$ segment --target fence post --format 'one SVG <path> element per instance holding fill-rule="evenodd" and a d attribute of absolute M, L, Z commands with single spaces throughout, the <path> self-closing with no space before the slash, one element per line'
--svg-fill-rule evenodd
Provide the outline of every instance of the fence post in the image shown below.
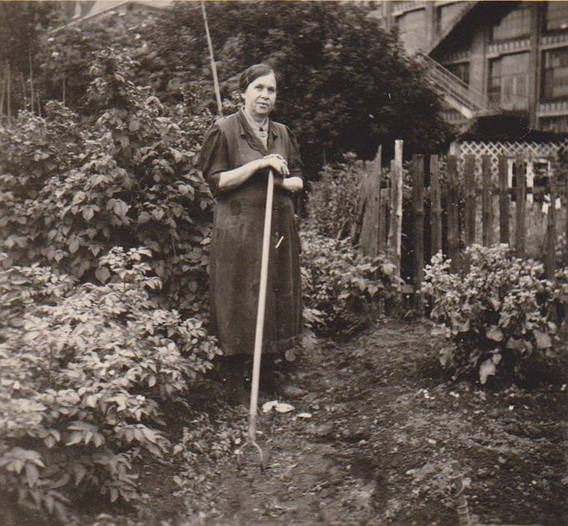
<path fill-rule="evenodd" d="M 548 279 L 553 279 L 556 271 L 556 239 L 557 235 L 556 228 L 556 220 L 557 216 L 556 211 L 556 203 L 557 195 L 555 174 L 550 172 L 549 177 L 550 201 L 550 206 L 548 210 L 546 240 L 545 267 L 545 274 Z"/>
<path fill-rule="evenodd" d="M 442 212 L 441 193 L 439 175 L 439 159 L 437 155 L 431 155 L 430 160 L 431 210 L 431 232 L 432 254 L 436 254 L 442 250 Z"/>
<path fill-rule="evenodd" d="M 395 157 L 391 171 L 391 206 L 392 206 L 390 219 L 388 247 L 391 260 L 395 265 L 397 269 L 397 273 L 400 277 L 401 255 L 402 217 L 403 187 L 403 140 L 395 140 Z"/>
<path fill-rule="evenodd" d="M 381 215 L 382 195 L 381 189 L 382 181 L 382 145 L 379 145 L 377 151 L 374 164 L 375 176 L 375 183 L 377 195 L 376 200 L 377 209 L 376 213 L 377 221 L 375 234 L 377 241 L 377 254 L 380 254 L 384 249 L 384 244 L 382 235 L 383 225 L 383 219 Z"/>
<path fill-rule="evenodd" d="M 565 180 L 563 185 L 564 195 L 564 205 L 566 214 L 565 216 L 564 231 L 564 235 L 566 236 L 564 244 L 564 248 L 565 252 L 564 254 L 565 260 L 563 261 L 568 261 L 568 181 Z M 557 165 L 557 169 L 561 166 Z"/>
<path fill-rule="evenodd" d="M 460 269 L 459 261 L 459 230 L 458 219 L 459 221 L 458 208 L 459 200 L 457 174 L 457 158 L 454 156 L 448 156 L 447 161 L 448 189 L 448 252 L 448 256 L 451 260 L 451 269 L 454 273 Z"/>
<path fill-rule="evenodd" d="M 381 249 L 380 243 L 381 235 L 381 214 L 380 205 L 381 169 L 382 147 L 379 146 L 375 160 L 372 166 L 372 171 L 362 182 L 359 198 L 358 217 L 362 216 L 359 240 L 359 244 L 363 253 L 367 255 L 375 256 L 379 254 Z"/>
<path fill-rule="evenodd" d="M 482 240 L 484 246 L 489 247 L 493 244 L 493 211 L 491 161 L 490 156 L 483 156 L 482 159 Z"/>
<path fill-rule="evenodd" d="M 524 257 L 526 249 L 526 208 L 525 204 L 526 194 L 526 165 L 522 157 L 518 156 L 516 159 L 515 181 L 516 179 L 516 214 L 515 237 L 516 255 L 520 258 Z"/>
<path fill-rule="evenodd" d="M 510 238 L 510 228 L 509 224 L 510 206 L 508 178 L 508 164 L 507 157 L 502 154 L 499 158 L 499 205 L 500 243 L 509 244 Z"/>
<path fill-rule="evenodd" d="M 464 171 L 465 195 L 465 213 L 464 217 L 465 221 L 465 242 L 466 246 L 472 245 L 475 241 L 476 199 L 477 192 L 475 180 L 475 156 L 471 155 L 465 156 Z"/>
<path fill-rule="evenodd" d="M 415 293 L 414 300 L 416 309 L 421 312 L 422 306 L 421 288 L 424 272 L 424 155 L 414 155 L 412 164 L 413 180 L 412 194 L 413 200 L 414 235 L 413 234 L 414 254 L 414 289 Z"/>

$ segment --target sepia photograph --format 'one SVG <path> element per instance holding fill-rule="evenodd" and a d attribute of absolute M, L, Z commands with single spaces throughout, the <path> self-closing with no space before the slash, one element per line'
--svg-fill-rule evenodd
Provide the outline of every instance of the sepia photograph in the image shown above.
<path fill-rule="evenodd" d="M 568 526 L 568 1 L 354 0 L 0 0 L 0 526 Z"/>

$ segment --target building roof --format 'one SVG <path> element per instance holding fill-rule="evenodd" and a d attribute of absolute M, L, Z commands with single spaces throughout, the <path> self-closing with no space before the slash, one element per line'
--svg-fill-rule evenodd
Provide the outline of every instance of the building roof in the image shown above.
<path fill-rule="evenodd" d="M 98 0 L 94 1 L 90 0 L 79 0 L 75 1 L 70 1 L 62 2 L 64 9 L 64 14 L 68 20 L 66 23 L 51 30 L 49 32 L 56 32 L 66 27 L 80 23 L 98 16 L 106 12 L 110 12 L 115 9 L 130 5 L 137 6 L 152 10 L 159 10 L 164 9 L 173 4 L 177 0 Z"/>
<path fill-rule="evenodd" d="M 84 18 L 89 18 L 99 14 L 116 8 L 123 5 L 130 4 L 136 4 L 151 8 L 160 9 L 167 7 L 173 3 L 173 0 L 97 0 L 94 4 L 90 11 L 86 14 Z"/>

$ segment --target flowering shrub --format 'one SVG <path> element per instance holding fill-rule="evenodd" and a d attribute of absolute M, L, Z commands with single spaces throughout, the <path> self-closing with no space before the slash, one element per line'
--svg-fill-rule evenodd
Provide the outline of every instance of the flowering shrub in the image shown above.
<path fill-rule="evenodd" d="M 184 397 L 189 382 L 211 367 L 211 361 L 219 351 L 203 327 L 203 321 L 196 318 L 184 319 L 175 311 L 158 308 L 150 293 L 162 285 L 144 260 L 151 253 L 146 249 L 115 249 L 99 261 L 108 274 L 105 285 L 77 284 L 67 276 L 59 276 L 46 267 L 14 267 L 0 273 L 0 299 L 8 315 L 2 317 L 3 339 L 0 343 L 0 367 L 3 372 L 0 387 L 0 487 L 17 495 L 19 502 L 39 506 L 64 517 L 66 500 L 93 491 L 108 497 L 111 501 L 132 499 L 136 495 L 135 476 L 131 470 L 131 462 L 142 449 L 159 457 L 170 447 L 167 438 L 159 428 L 163 423 L 163 402 L 186 404 Z"/>
<path fill-rule="evenodd" d="M 423 292 L 432 302 L 431 318 L 441 325 L 437 332 L 443 334 L 455 344 L 444 349 L 441 354 L 441 364 L 456 376 L 474 374 L 479 375 L 480 382 L 485 383 L 490 375 L 504 375 L 513 378 L 524 378 L 530 374 L 530 365 L 539 360 L 549 361 L 553 356 L 553 343 L 557 328 L 556 299 L 558 292 L 556 285 L 544 278 L 543 266 L 531 260 L 524 260 L 511 256 L 506 245 L 487 248 L 475 245 L 466 249 L 467 269 L 462 275 L 450 273 L 449 261 L 438 255 L 434 257 L 432 265 L 426 267 Z"/>
<path fill-rule="evenodd" d="M 320 334 L 333 336 L 346 335 L 367 326 L 380 315 L 382 306 L 394 306 L 399 296 L 399 280 L 396 276 L 395 266 L 382 257 L 367 257 L 356 251 L 348 241 L 332 239 L 308 229 L 303 234 L 302 268 L 304 303 L 304 318 L 307 326 Z"/>

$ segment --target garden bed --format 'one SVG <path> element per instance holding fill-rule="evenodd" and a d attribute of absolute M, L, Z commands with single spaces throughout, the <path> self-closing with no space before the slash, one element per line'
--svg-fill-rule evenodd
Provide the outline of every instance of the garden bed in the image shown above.
<path fill-rule="evenodd" d="M 148 463 L 141 471 L 140 488 L 146 496 L 135 510 L 92 509 L 80 515 L 76 524 L 105 526 L 116 525 L 268 525 L 272 524 L 441 525 L 457 524 L 457 511 L 451 488 L 450 465 L 457 462 L 465 484 L 470 514 L 480 524 L 532 524 L 557 526 L 568 523 L 566 460 L 566 386 L 560 383 L 546 387 L 518 388 L 480 387 L 470 382 L 452 383 L 442 376 L 436 357 L 443 340 L 432 337 L 428 322 L 383 322 L 347 344 L 317 344 L 298 367 L 296 381 L 310 393 L 299 400 L 286 400 L 296 406 L 292 412 L 262 414 L 259 421 L 259 442 L 270 455 L 267 470 L 261 473 L 254 457 L 239 468 L 232 453 L 246 428 L 246 413 L 215 402 L 208 422 L 179 422 L 193 433 L 189 452 L 181 440 L 176 455 L 158 463 Z M 202 454 L 195 449 L 195 444 L 202 444 Z"/>

